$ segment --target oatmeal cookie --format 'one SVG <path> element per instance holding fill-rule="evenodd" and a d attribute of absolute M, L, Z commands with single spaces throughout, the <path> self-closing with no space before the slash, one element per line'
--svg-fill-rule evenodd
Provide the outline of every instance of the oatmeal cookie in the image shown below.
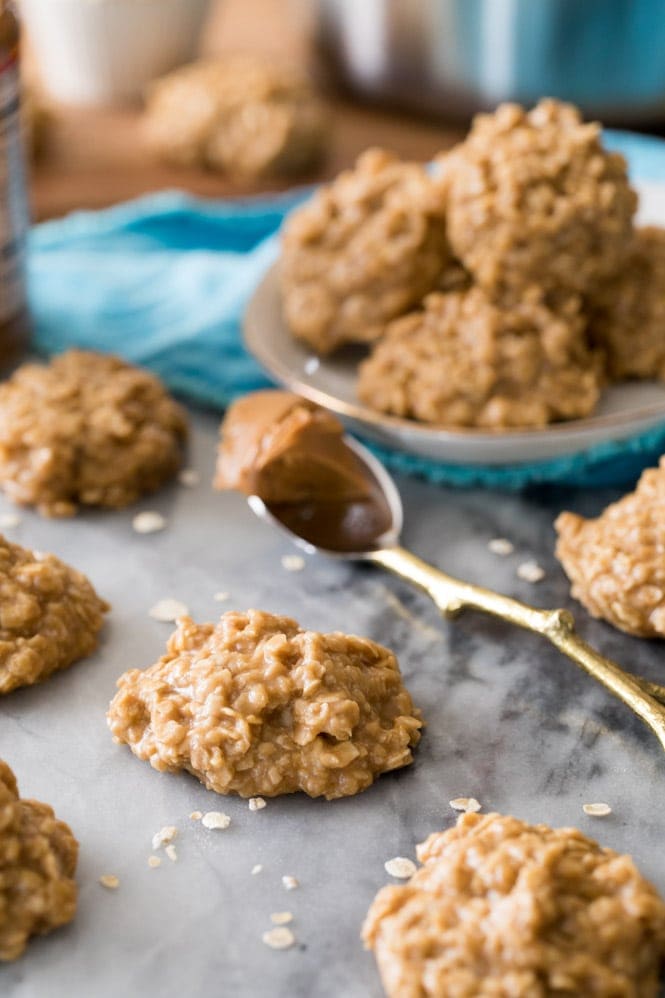
<path fill-rule="evenodd" d="M 325 634 L 303 631 L 293 620 L 254 610 L 224 613 L 218 624 L 197 624 L 183 617 L 168 642 L 166 655 L 145 671 L 131 670 L 121 677 L 107 717 L 115 741 L 127 744 L 136 755 L 161 771 L 177 772 L 184 769 L 195 775 L 210 790 L 247 797 L 276 795 L 302 791 L 312 797 L 339 798 L 367 789 L 379 774 L 407 765 L 420 736 L 421 720 L 403 683 L 394 654 L 370 640 L 338 633 Z"/>
<path fill-rule="evenodd" d="M 159 487 L 176 474 L 182 460 L 182 446 L 187 430 L 185 411 L 168 395 L 158 378 L 115 357 L 71 349 L 46 364 L 25 364 L 0 387 L 0 487 L 16 503 L 36 506 L 46 516 L 69 516 L 81 505 L 121 508 Z"/>
<path fill-rule="evenodd" d="M 653 378 L 665 380 L 665 228 L 645 227 L 636 231 L 629 256 L 619 272 L 596 291 L 590 301 L 590 336 L 606 352 L 609 377 L 617 381 L 635 378 Z"/>
<path fill-rule="evenodd" d="M 556 554 L 572 584 L 571 592 L 594 617 L 602 618 L 621 630 L 635 635 L 647 637 L 665 637 L 665 467 L 665 456 L 658 468 L 648 469 L 642 475 L 635 491 L 608 506 L 597 519 L 586 519 L 570 512 L 562 512 L 554 524 L 558 533 Z"/>
<path fill-rule="evenodd" d="M 478 115 L 466 140 L 440 162 L 448 203 L 448 234 L 453 250 L 479 283 L 494 296 L 504 295 L 518 301 L 523 289 L 533 284 L 549 289 L 588 293 L 600 280 L 618 272 L 628 247 L 637 197 L 628 182 L 624 158 L 602 149 L 600 125 L 582 123 L 577 108 L 546 98 L 528 113 L 518 105 L 504 104 L 493 114 Z"/>
<path fill-rule="evenodd" d="M 482 290 L 474 286 L 470 291 L 428 295 L 421 311 L 411 313 L 391 323 L 370 357 L 359 366 L 358 397 L 377 410 L 438 425 L 501 429 L 515 427 L 541 427 L 553 421 L 583 416 L 592 411 L 600 395 L 601 371 L 600 359 L 586 347 L 580 304 L 574 297 L 564 301 L 556 313 L 546 306 L 535 291 L 525 295 L 518 305 L 502 307 L 492 303 Z"/>
<path fill-rule="evenodd" d="M 323 106 L 306 81 L 292 71 L 250 56 L 231 56 L 215 61 L 201 61 L 178 69 L 154 83 L 149 91 L 144 122 L 146 140 L 151 149 L 164 160 L 181 165 L 200 165 L 243 177 L 256 178 L 297 174 L 315 166 L 322 157 L 326 145 L 327 119 Z"/>
<path fill-rule="evenodd" d="M 324 355 L 349 342 L 369 342 L 379 337 L 386 322 L 408 310 L 437 285 L 451 260 L 446 236 L 443 200 L 422 165 L 402 162 L 384 150 L 372 149 L 361 155 L 355 167 L 340 174 L 333 183 L 316 192 L 312 199 L 290 216 L 283 233 L 281 275 L 284 314 L 292 333 Z"/>
<path fill-rule="evenodd" d="M 10 543 L 0 534 L 0 696 L 16 688 L 41 682 L 54 672 L 65 668 L 94 651 L 97 645 L 104 614 L 110 607 L 99 597 L 86 577 L 51 554 L 37 554 Z"/>
<path fill-rule="evenodd" d="M 657 998 L 660 965 L 665 955 L 665 905 L 651 884 L 642 877 L 630 857 L 603 848 L 574 828 L 553 829 L 494 814 L 466 814 L 461 816 L 455 828 L 431 835 L 417 850 L 423 865 L 406 885 L 383 887 L 371 906 L 363 931 L 364 943 L 375 952 L 386 993 L 393 998 L 439 998 L 444 995 L 459 998 L 546 998 L 552 994 L 604 998 L 623 995 L 635 998 Z"/>
<path fill-rule="evenodd" d="M 49 806 L 35 801 L 19 799 L 16 781 L 10 767 L 0 759 L 0 961 L 13 961 L 23 953 L 31 936 L 45 934 L 71 921 L 75 916 L 77 895 L 74 877 L 77 862 L 78 844 L 69 827 L 57 819 Z"/>

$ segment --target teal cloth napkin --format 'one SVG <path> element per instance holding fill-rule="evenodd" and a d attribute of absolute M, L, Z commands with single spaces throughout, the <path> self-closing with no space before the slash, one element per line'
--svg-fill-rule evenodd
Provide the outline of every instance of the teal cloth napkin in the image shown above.
<path fill-rule="evenodd" d="M 277 233 L 286 215 L 311 192 L 307 188 L 285 194 L 233 202 L 205 201 L 177 192 L 163 192 L 98 212 L 82 212 L 36 226 L 31 232 L 28 263 L 29 293 L 35 325 L 34 347 L 46 356 L 76 346 L 116 353 L 155 371 L 173 391 L 195 402 L 222 408 L 240 394 L 270 384 L 266 376 L 242 346 L 241 323 L 243 311 L 261 275 L 278 255 Z M 532 483 L 553 482 L 589 486 L 627 483 L 665 450 L 665 425 L 620 444 L 604 444 L 577 456 L 500 468 L 450 465 L 382 449 L 379 454 L 394 469 L 444 483 L 518 489 Z M 665 141 L 624 132 L 607 132 L 606 143 L 627 155 L 634 179 L 665 180 Z"/>

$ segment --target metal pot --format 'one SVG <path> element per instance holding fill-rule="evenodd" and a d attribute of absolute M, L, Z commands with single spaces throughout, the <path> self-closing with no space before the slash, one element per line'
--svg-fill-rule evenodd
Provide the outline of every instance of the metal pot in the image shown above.
<path fill-rule="evenodd" d="M 573 101 L 589 115 L 620 122 L 665 118 L 665 0 L 311 0 L 316 9 L 316 32 L 319 48 L 338 80 L 358 95 L 375 100 L 387 100 L 448 116 L 469 114 L 511 99 L 528 105 L 545 95 Z"/>

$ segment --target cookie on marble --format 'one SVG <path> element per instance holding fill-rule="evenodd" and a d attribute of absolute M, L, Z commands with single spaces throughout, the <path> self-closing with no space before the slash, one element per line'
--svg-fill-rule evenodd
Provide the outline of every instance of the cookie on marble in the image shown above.
<path fill-rule="evenodd" d="M 66 668 L 95 650 L 108 604 L 98 596 L 88 579 L 53 555 L 32 552 L 9 542 L 0 534 L 0 696 L 20 687 L 42 682 L 55 672 Z"/>
<path fill-rule="evenodd" d="M 77 892 L 74 876 L 78 858 L 78 844 L 67 824 L 55 818 L 52 808 L 34 800 L 20 800 L 14 774 L 6 763 L 0 759 L 0 961 L 13 961 L 22 955 L 31 937 L 48 933 L 72 920 L 76 912 Z"/>
<path fill-rule="evenodd" d="M 417 850 L 423 865 L 406 884 L 383 887 L 371 906 L 362 932 L 365 943 L 375 954 L 386 993 L 391 998 L 501 998 L 514 995 L 537 998 L 553 995 L 656 998 L 660 971 L 665 952 L 665 905 L 652 885 L 642 877 L 631 858 L 602 847 L 573 828 L 554 829 L 495 814 L 466 813 L 449 831 L 432 834 Z"/>
<path fill-rule="evenodd" d="M 70 516 L 81 506 L 120 508 L 155 490 L 176 475 L 181 464 L 187 428 L 185 411 L 170 397 L 156 376 L 112 356 L 71 349 L 46 364 L 28 363 L 19 368 L 10 379 L 0 385 L 0 488 L 16 503 L 34 506 L 46 516 Z"/>
<path fill-rule="evenodd" d="M 109 708 L 108 721 L 113 737 L 159 771 L 192 773 L 209 789 L 221 794 L 268 797 L 302 791 L 312 797 L 338 798 L 355 794 L 369 787 L 378 775 L 409 764 L 423 724 L 403 684 L 396 656 L 373 641 L 339 632 L 326 634 L 302 630 L 294 620 L 254 610 L 224 613 L 218 623 L 197 625 L 189 617 L 181 618 L 162 658 L 146 670 L 131 669 L 118 680 L 118 691 Z"/>
<path fill-rule="evenodd" d="M 558 533 L 556 554 L 572 584 L 571 592 L 594 617 L 602 618 L 622 631 L 642 637 L 665 637 L 665 466 L 665 456 L 658 467 L 646 470 L 642 475 L 635 490 L 609 506 L 596 519 L 588 519 L 570 512 L 561 513 L 554 524 Z"/>
<path fill-rule="evenodd" d="M 449 267 L 459 282 L 460 269 L 451 259 L 446 233 L 444 203 L 426 170 L 420 164 L 403 162 L 385 150 L 371 149 L 362 154 L 353 168 L 345 171 L 292 213 L 284 227 L 280 268 L 282 299 L 285 318 L 293 335 L 309 344 L 316 352 L 327 355 L 346 343 L 371 342 L 380 337 L 387 322 L 416 305 L 428 292 L 446 280 Z"/>
<path fill-rule="evenodd" d="M 327 137 L 327 116 L 321 103 L 306 80 L 290 68 L 278 66 L 254 56 L 236 55 L 213 60 L 200 61 L 175 70 L 153 84 L 148 94 L 144 122 L 145 139 L 152 151 L 165 161 L 184 166 L 197 165 L 251 179 L 296 175 L 316 166 L 324 153 Z"/>

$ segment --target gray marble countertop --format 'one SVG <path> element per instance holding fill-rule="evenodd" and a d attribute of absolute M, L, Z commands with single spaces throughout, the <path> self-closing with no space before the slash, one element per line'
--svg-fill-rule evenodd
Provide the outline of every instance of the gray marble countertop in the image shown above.
<path fill-rule="evenodd" d="M 657 741 L 626 709 L 540 639 L 471 613 L 445 624 L 425 597 L 375 569 L 308 558 L 303 572 L 285 572 L 280 557 L 293 551 L 287 540 L 254 519 L 241 497 L 210 490 L 217 420 L 198 414 L 189 462 L 202 476 L 195 489 L 173 486 L 139 505 L 165 513 L 169 527 L 160 534 L 138 536 L 131 529 L 132 511 L 83 515 L 72 521 L 49 522 L 26 510 L 10 537 L 21 545 L 54 552 L 85 572 L 113 606 L 99 653 L 39 686 L 0 699 L 0 755 L 14 768 L 23 795 L 47 801 L 70 824 L 81 844 L 79 914 L 72 925 L 32 943 L 21 961 L 0 967 L 0 993 L 8 998 L 210 998 L 376 998 L 382 993 L 373 960 L 358 941 L 361 922 L 377 889 L 389 880 L 383 862 L 396 855 L 413 856 L 416 842 L 453 822 L 450 798 L 475 795 L 483 806 L 530 820 L 576 826 L 617 850 L 630 852 L 644 872 L 664 891 L 665 761 Z M 201 620 L 212 619 L 223 609 L 255 607 L 290 614 L 312 629 L 341 629 L 366 635 L 392 647 L 428 726 L 413 766 L 384 778 L 356 798 L 327 803 L 299 795 L 269 801 L 265 810 L 252 813 L 244 801 L 208 793 L 191 777 L 159 774 L 111 741 L 104 714 L 118 676 L 129 667 L 146 667 L 158 658 L 171 628 L 148 617 L 148 608 L 163 597 L 177 597 Z M 406 508 L 404 544 L 450 572 L 544 606 L 571 605 L 564 575 L 553 559 L 553 517 L 563 507 L 594 514 L 615 494 L 551 490 L 520 497 L 447 490 L 411 480 L 399 480 Z M 626 637 L 576 609 L 581 631 L 597 647 L 634 671 L 664 680 L 663 644 Z M 277 953 L 260 941 L 274 911 L 293 911 L 298 947 Z M 178 862 L 148 868 L 152 834 L 170 823 L 178 826 Z M 194 810 L 224 809 L 233 819 L 229 830 L 211 833 L 187 817 Z M 516 578 L 517 565 L 533 557 L 547 570 L 544 581 L 532 585 Z M 516 553 L 502 559 L 488 550 L 487 541 L 499 535 L 512 539 Z M 583 802 L 608 801 L 614 813 L 600 820 L 584 816 Z M 101 873 L 118 874 L 121 887 L 110 893 L 97 883 Z M 285 873 L 298 877 L 300 888 L 286 893 L 280 880 Z M 231 599 L 221 606 L 213 596 L 227 590 Z"/>

